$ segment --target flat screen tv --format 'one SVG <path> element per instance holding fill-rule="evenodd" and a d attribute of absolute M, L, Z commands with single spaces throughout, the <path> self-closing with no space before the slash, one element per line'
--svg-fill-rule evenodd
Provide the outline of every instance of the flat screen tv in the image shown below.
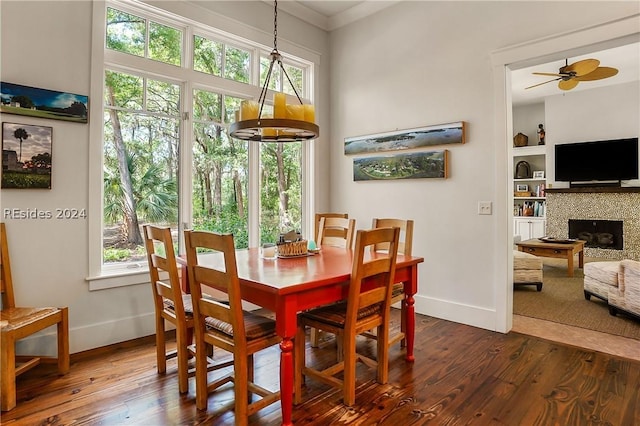
<path fill-rule="evenodd" d="M 582 182 L 602 182 L 621 181 L 639 178 L 639 161 L 638 138 L 621 139 L 562 144 L 555 145 L 555 181 Z"/>

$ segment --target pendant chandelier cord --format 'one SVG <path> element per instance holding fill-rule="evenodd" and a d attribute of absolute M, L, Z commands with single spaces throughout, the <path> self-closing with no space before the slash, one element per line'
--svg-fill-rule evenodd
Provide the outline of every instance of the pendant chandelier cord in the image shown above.
<path fill-rule="evenodd" d="M 281 56 L 277 48 L 277 18 L 278 14 L 277 5 L 277 0 L 274 0 L 274 42 L 273 40 L 274 47 L 271 53 L 271 62 L 258 100 L 260 106 L 258 118 L 262 118 L 262 112 L 268 91 L 268 87 L 272 74 L 274 63 L 277 62 L 279 66 L 294 92 L 301 106 L 303 102 L 291 79 L 285 69 L 281 60 Z"/>
<path fill-rule="evenodd" d="M 274 0 L 274 43 L 273 41 L 274 47 L 274 51 L 277 52 L 277 5 L 277 0 Z"/>

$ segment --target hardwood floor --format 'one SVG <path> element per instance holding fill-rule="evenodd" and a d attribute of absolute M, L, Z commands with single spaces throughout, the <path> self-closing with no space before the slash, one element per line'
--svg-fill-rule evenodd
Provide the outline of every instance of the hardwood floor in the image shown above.
<path fill-rule="evenodd" d="M 375 383 L 375 372 L 359 365 L 356 404 L 351 407 L 343 406 L 339 392 L 308 378 L 302 403 L 294 409 L 294 424 L 317 425 L 341 424 L 364 425 L 449 425 L 466 424 L 489 425 L 580 425 L 595 424 L 628 425 L 640 424 L 640 362 L 514 332 L 505 335 L 418 314 L 416 324 L 415 364 L 407 364 L 397 344 L 391 349 L 389 383 L 382 385 Z M 231 389 L 209 397 L 209 409 L 199 413 L 195 406 L 195 384 L 191 378 L 188 394 L 179 395 L 175 361 L 169 361 L 167 375 L 156 374 L 154 341 L 150 337 L 72 356 L 71 372 L 63 377 L 56 376 L 54 365 L 41 365 L 18 378 L 18 407 L 1 415 L 2 425 L 151 425 L 234 424 L 233 412 L 217 414 L 216 407 L 234 397 Z M 274 347 L 256 355 L 256 375 L 258 383 L 271 389 L 278 386 L 279 349 Z M 273 404 L 250 418 L 250 425 L 279 425 L 281 420 L 279 404 Z M 320 349 L 307 348 L 308 361 L 320 366 L 335 357 L 335 348 L 330 344 Z M 375 354 L 375 342 L 362 339 L 359 343 L 359 350 Z M 394 309 L 394 325 L 398 324 L 398 312 Z M 217 350 L 214 356 L 223 356 L 223 351 Z"/>

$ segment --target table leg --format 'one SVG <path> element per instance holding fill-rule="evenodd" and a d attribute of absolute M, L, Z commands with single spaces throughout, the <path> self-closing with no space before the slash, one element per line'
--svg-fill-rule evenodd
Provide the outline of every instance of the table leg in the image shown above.
<path fill-rule="evenodd" d="M 293 393 L 294 389 L 293 382 L 294 367 L 293 362 L 293 350 L 294 346 L 291 338 L 285 337 L 280 344 L 281 353 L 280 366 L 280 380 L 282 421 L 282 425 L 285 426 L 293 425 L 292 421 Z"/>
<path fill-rule="evenodd" d="M 568 271 L 568 277 L 573 277 L 574 275 L 574 251 L 572 250 L 567 250 Z"/>
<path fill-rule="evenodd" d="M 414 347 L 415 323 L 415 309 L 414 305 L 415 301 L 413 295 L 407 295 L 406 302 L 406 316 L 405 320 L 406 322 L 406 360 L 410 362 L 414 362 L 415 358 L 413 353 Z"/>
<path fill-rule="evenodd" d="M 584 249 L 581 249 L 578 254 L 579 268 L 584 268 Z"/>

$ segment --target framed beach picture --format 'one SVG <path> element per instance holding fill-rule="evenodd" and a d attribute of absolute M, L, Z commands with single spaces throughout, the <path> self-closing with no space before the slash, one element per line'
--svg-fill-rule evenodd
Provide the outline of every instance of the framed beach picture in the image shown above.
<path fill-rule="evenodd" d="M 427 178 L 448 178 L 448 150 L 442 151 L 420 152 L 398 154 L 386 156 L 381 156 L 367 157 L 354 159 L 353 165 L 354 181 L 381 180 L 416 179 Z"/>
<path fill-rule="evenodd" d="M 3 122 L 2 127 L 2 177 L 0 186 L 4 188 L 27 189 L 51 189 L 52 153 L 52 127 Z"/>
<path fill-rule="evenodd" d="M 42 118 L 62 120 L 83 123 L 88 123 L 88 96 L 31 87 L 5 82 L 0 82 L 0 112 L 5 113 Z"/>
<path fill-rule="evenodd" d="M 346 155 L 389 151 L 406 150 L 446 144 L 465 144 L 465 122 L 451 123 L 377 134 L 365 136 L 350 137 L 345 139 L 345 145 L 344 149 Z"/>

